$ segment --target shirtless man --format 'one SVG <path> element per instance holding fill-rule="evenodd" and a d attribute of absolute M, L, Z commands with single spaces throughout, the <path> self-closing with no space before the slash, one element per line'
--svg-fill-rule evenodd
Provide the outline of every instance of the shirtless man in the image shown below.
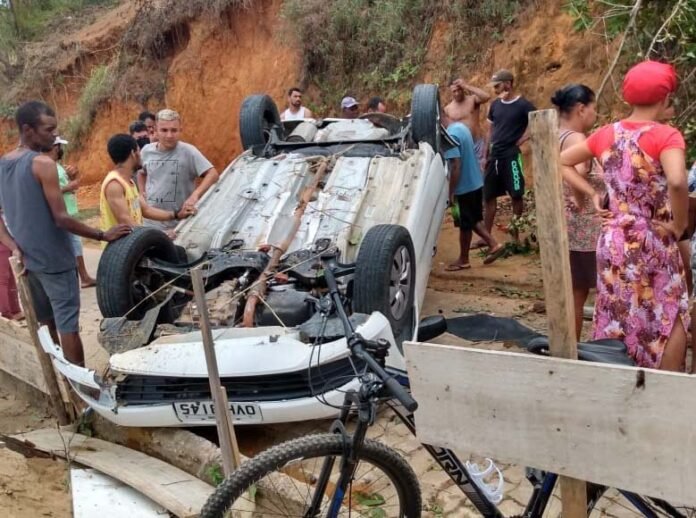
<path fill-rule="evenodd" d="M 444 109 L 443 123 L 446 127 L 455 122 L 461 122 L 468 126 L 472 134 L 474 142 L 474 148 L 482 170 L 484 169 L 487 158 L 487 152 L 486 133 L 481 129 L 480 122 L 480 105 L 487 103 L 490 99 L 490 95 L 483 90 L 475 87 L 466 83 L 460 78 L 451 80 L 449 87 L 452 95 L 452 100 Z"/>
<path fill-rule="evenodd" d="M 303 92 L 297 87 L 289 88 L 287 97 L 288 103 L 288 108 L 279 115 L 282 121 L 302 120 L 308 118 L 313 118 L 313 113 L 309 109 L 302 105 L 302 98 Z"/>

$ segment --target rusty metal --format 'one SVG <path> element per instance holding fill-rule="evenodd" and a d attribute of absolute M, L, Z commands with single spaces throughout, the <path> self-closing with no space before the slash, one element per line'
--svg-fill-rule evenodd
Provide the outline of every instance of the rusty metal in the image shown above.
<path fill-rule="evenodd" d="M 319 165 L 310 184 L 305 187 L 303 191 L 298 204 L 293 214 L 293 223 L 286 236 L 277 246 L 272 245 L 271 258 L 266 267 L 254 284 L 247 298 L 244 310 L 242 327 L 254 327 L 254 319 L 257 303 L 264 297 L 267 290 L 267 284 L 277 268 L 281 257 L 285 253 L 295 237 L 300 227 L 302 218 L 307 206 L 312 200 L 319 185 L 333 160 L 322 159 L 319 163 Z"/>

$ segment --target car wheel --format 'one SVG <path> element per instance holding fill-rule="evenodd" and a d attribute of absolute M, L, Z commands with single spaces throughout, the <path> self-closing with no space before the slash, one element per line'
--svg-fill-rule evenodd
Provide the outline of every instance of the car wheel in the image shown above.
<path fill-rule="evenodd" d="M 161 275 L 142 266 L 142 260 L 146 258 L 154 258 L 176 264 L 180 261 L 179 252 L 173 242 L 161 231 L 154 228 L 136 227 L 130 234 L 109 244 L 103 252 L 98 267 L 96 292 L 99 309 L 105 318 L 120 317 L 124 316 L 130 320 L 141 320 L 147 311 L 161 302 L 167 293 L 163 290 L 155 293 L 166 282 Z M 160 311 L 160 321 L 172 322 L 174 318 L 170 302 Z"/>
<path fill-rule="evenodd" d="M 413 244 L 408 230 L 402 226 L 385 224 L 372 227 L 362 240 L 358 254 L 353 284 L 353 311 L 362 313 L 381 312 L 390 322 L 395 338 L 399 341 L 407 338 L 413 327 L 413 309 L 415 294 L 415 254 Z"/>
<path fill-rule="evenodd" d="M 249 95 L 242 103 L 240 111 L 240 133 L 242 145 L 244 150 L 248 149 L 255 146 L 263 146 L 269 142 L 273 130 L 275 127 L 278 131 L 282 131 L 282 125 L 276 104 L 269 95 Z"/>
<path fill-rule="evenodd" d="M 438 88 L 437 85 L 429 84 L 421 84 L 414 87 L 411 108 L 411 129 L 412 137 L 415 143 L 426 142 L 430 145 L 437 154 L 440 150 L 439 142 L 440 136 L 440 108 Z"/>

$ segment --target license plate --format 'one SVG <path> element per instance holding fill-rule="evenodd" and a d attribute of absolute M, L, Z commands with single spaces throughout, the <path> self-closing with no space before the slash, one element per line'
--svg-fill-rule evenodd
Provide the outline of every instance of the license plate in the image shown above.
<path fill-rule="evenodd" d="M 174 410 L 178 418 L 184 422 L 188 422 L 215 421 L 215 407 L 213 401 L 192 401 L 190 402 L 177 402 L 173 403 Z M 235 422 L 254 423 L 260 423 L 263 421 L 260 406 L 256 403 L 241 403 L 229 402 L 229 407 Z"/>

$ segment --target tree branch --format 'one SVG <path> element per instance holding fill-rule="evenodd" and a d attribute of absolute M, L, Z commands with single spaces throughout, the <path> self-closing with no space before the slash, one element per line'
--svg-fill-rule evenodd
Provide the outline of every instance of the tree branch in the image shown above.
<path fill-rule="evenodd" d="M 636 1 L 631 10 L 630 19 L 621 39 L 620 45 L 608 70 L 602 81 L 596 96 L 598 102 L 604 89 L 618 62 L 629 32 L 635 24 L 636 18 L 642 4 L 642 0 L 636 0 Z"/>
<path fill-rule="evenodd" d="M 668 17 L 661 26 L 655 35 L 650 44 L 648 50 L 645 55 L 648 59 L 660 35 L 669 25 L 671 21 L 678 12 L 681 7 L 684 3 L 684 0 L 679 0 L 675 5 L 672 11 Z"/>

